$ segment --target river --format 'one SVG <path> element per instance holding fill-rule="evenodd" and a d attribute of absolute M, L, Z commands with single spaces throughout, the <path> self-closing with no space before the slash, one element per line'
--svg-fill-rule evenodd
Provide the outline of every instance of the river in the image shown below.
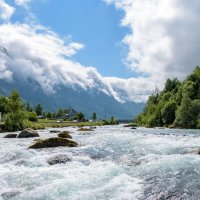
<path fill-rule="evenodd" d="M 107 126 L 97 127 L 93 132 L 78 132 L 76 128 L 63 128 L 58 130 L 68 130 L 73 132 L 72 137 L 80 144 L 79 147 L 71 148 L 66 147 L 35 150 L 27 148 L 33 142 L 34 138 L 26 139 L 7 139 L 2 137 L 6 134 L 0 134 L 0 199 L 23 200 L 166 200 L 200 200 L 200 155 L 197 155 L 197 151 L 200 146 L 200 130 L 153 129 L 139 128 L 135 130 L 118 125 L 119 126 Z M 67 154 L 72 160 L 64 164 L 49 165 L 47 161 L 52 157 L 61 154 Z M 41 138 L 45 138 L 57 136 L 49 132 L 50 128 L 39 132 Z"/>

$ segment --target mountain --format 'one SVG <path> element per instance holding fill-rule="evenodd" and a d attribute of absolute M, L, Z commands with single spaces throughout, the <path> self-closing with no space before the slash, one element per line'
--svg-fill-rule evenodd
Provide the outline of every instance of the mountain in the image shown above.
<path fill-rule="evenodd" d="M 26 83 L 17 79 L 11 82 L 7 82 L 3 80 L 0 80 L 0 86 L 1 88 L 0 93 L 5 95 L 9 94 L 11 90 L 15 89 L 19 90 L 22 97 L 24 101 L 29 102 L 34 105 L 41 103 L 45 109 L 53 111 L 59 108 L 67 108 L 71 107 L 77 110 L 85 113 L 87 117 L 91 116 L 93 112 L 96 112 L 99 118 L 110 118 L 112 115 L 119 119 L 133 119 L 143 108 L 144 104 L 140 103 L 136 103 L 130 102 L 122 103 L 118 102 L 115 98 L 102 92 L 100 92 L 94 89 L 89 91 L 84 90 L 80 88 L 73 89 L 73 88 L 65 86 L 61 86 L 57 89 L 56 93 L 50 94 L 45 93 L 38 83 L 30 78 Z"/>
<path fill-rule="evenodd" d="M 71 107 L 78 111 L 84 112 L 87 117 L 91 116 L 93 112 L 97 113 L 98 118 L 110 118 L 112 115 L 119 119 L 133 119 L 143 109 L 144 105 L 143 103 L 135 103 L 131 101 L 123 100 L 123 91 L 114 90 L 110 83 L 97 72 L 95 68 L 87 67 L 83 67 L 76 63 L 72 63 L 65 59 L 63 61 L 60 65 L 54 65 L 50 58 L 45 60 L 44 61 L 42 56 L 38 57 L 38 53 L 35 57 L 31 57 L 32 55 L 31 50 L 26 52 L 29 55 L 24 55 L 18 54 L 11 49 L 0 46 L 0 68 L 1 72 L 0 77 L 0 94 L 8 95 L 12 89 L 18 89 L 24 101 L 28 102 L 34 106 L 39 103 L 42 104 L 45 110 L 54 111 L 59 108 L 67 108 Z"/>

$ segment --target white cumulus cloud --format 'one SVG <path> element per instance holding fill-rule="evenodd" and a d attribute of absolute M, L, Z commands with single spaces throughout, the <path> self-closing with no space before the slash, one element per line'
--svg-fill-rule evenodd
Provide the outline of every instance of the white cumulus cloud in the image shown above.
<path fill-rule="evenodd" d="M 145 86 L 152 89 L 151 87 L 156 85 L 162 89 L 163 84 L 168 77 L 170 78 L 177 77 L 182 79 L 187 73 L 191 72 L 194 67 L 200 64 L 200 55 L 199 57 L 200 49 L 200 25 L 199 21 L 200 17 L 200 0 L 119 0 L 103 0 L 110 4 L 114 4 L 116 8 L 124 11 L 124 16 L 121 21 L 121 25 L 129 27 L 132 32 L 124 37 L 123 41 L 128 47 L 128 54 L 126 60 L 126 64 L 135 72 L 141 74 L 140 79 L 133 79 L 135 84 L 138 85 L 138 80 L 143 84 L 147 82 L 152 84 Z M 141 76 L 148 77 L 141 80 Z"/>
<path fill-rule="evenodd" d="M 16 78 L 26 81 L 30 78 L 38 82 L 45 92 L 51 93 L 56 92 L 57 87 L 61 85 L 72 87 L 78 87 L 86 90 L 89 89 L 94 89 L 97 91 L 101 91 L 116 98 L 118 100 L 120 100 L 116 92 L 112 88 L 110 84 L 100 75 L 94 67 L 90 67 L 84 66 L 79 63 L 72 60 L 71 57 L 84 47 L 84 44 L 66 41 L 62 38 L 61 38 L 52 31 L 41 26 L 32 26 L 25 24 L 11 24 L 9 23 L 0 25 L 0 61 L 1 59 L 0 65 L 1 79 L 6 79 L 10 81 Z"/>
<path fill-rule="evenodd" d="M 4 20 L 5 21 L 10 19 L 13 14 L 15 10 L 15 8 L 6 3 L 4 0 L 0 0 L 0 19 Z"/>
<path fill-rule="evenodd" d="M 31 0 L 15 0 L 15 2 L 17 5 L 24 6 L 28 4 Z"/>

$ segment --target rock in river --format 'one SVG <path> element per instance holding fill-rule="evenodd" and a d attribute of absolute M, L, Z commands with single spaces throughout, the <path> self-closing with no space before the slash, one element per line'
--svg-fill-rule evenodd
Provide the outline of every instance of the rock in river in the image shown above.
<path fill-rule="evenodd" d="M 95 131 L 91 128 L 83 128 L 85 127 L 78 129 L 78 131 Z"/>
<path fill-rule="evenodd" d="M 60 131 L 58 130 L 50 130 L 50 133 L 60 133 Z"/>
<path fill-rule="evenodd" d="M 79 144 L 74 141 L 68 139 L 60 138 L 47 138 L 49 139 L 41 140 L 37 140 L 34 144 L 29 147 L 30 148 L 34 149 L 45 148 L 57 147 L 61 146 L 74 147 L 79 146 L 77 145 Z"/>
<path fill-rule="evenodd" d="M 68 134 L 71 132 L 67 131 L 64 131 L 60 133 L 59 132 L 58 137 L 63 138 L 72 138 L 71 135 Z"/>
<path fill-rule="evenodd" d="M 69 155 L 64 154 L 60 154 L 55 156 L 54 156 L 50 158 L 47 162 L 48 162 L 48 164 L 52 165 L 65 163 L 73 160 L 72 159 Z"/>
<path fill-rule="evenodd" d="M 8 134 L 3 137 L 5 138 L 16 138 L 17 136 L 17 134 L 14 134 L 10 133 L 12 134 Z"/>
<path fill-rule="evenodd" d="M 39 137 L 39 135 L 35 130 L 28 128 L 22 131 L 18 134 L 17 138 L 24 138 L 35 137 Z"/>

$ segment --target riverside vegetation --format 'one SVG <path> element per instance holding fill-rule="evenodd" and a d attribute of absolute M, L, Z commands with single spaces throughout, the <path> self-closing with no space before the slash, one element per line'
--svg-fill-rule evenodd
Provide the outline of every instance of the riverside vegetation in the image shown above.
<path fill-rule="evenodd" d="M 164 89 L 160 93 L 157 89 L 149 98 L 144 111 L 133 121 L 139 125 L 150 127 L 159 127 L 163 126 L 167 127 L 186 128 L 200 128 L 200 67 L 196 67 L 196 69 L 182 82 L 175 78 L 174 80 L 169 79 L 166 81 Z"/>
<path fill-rule="evenodd" d="M 105 125 L 116 124 L 115 118 L 113 117 L 109 120 L 96 121 L 96 113 L 93 113 L 92 116 L 93 121 L 85 120 L 84 114 L 82 112 L 78 112 L 74 115 L 72 119 L 66 119 L 66 114 L 70 113 L 69 109 L 60 109 L 55 112 L 44 112 L 41 103 L 32 108 L 29 103 L 25 103 L 21 100 L 19 92 L 17 90 L 13 90 L 9 97 L 0 96 L 0 110 L 2 119 L 0 123 L 0 131 L 7 131 L 9 132 L 22 130 L 26 128 L 39 129 L 44 129 L 48 127 L 53 127 L 58 128 L 72 126 L 79 126 L 77 127 L 86 126 L 98 126 Z M 76 124 L 74 121 L 72 120 L 76 120 Z"/>

